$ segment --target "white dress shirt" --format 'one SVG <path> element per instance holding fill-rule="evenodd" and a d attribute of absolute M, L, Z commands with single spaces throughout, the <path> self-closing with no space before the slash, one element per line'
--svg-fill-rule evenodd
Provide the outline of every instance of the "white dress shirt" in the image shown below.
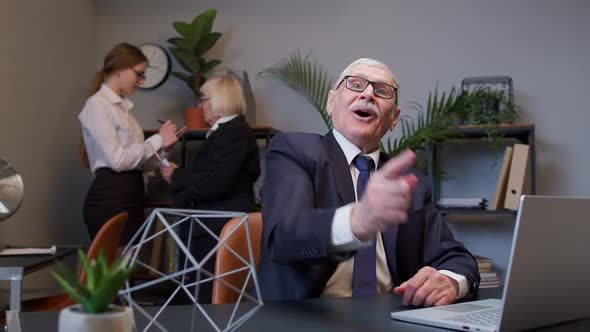
<path fill-rule="evenodd" d="M 160 134 L 154 134 L 145 141 L 143 132 L 131 111 L 133 104 L 128 98 L 122 98 L 110 89 L 106 84 L 102 84 L 99 90 L 87 100 L 79 116 L 82 128 L 82 133 L 92 172 L 102 167 L 106 167 L 118 172 L 144 168 L 145 166 L 149 168 L 158 167 L 157 160 L 153 155 L 162 148 L 162 140 Z M 161 157 L 165 157 L 165 153 L 160 151 Z M 152 158 L 151 163 L 145 162 Z"/>
<path fill-rule="evenodd" d="M 346 251 L 355 250 L 370 245 L 371 241 L 365 242 L 358 240 L 351 230 L 350 220 L 352 207 L 358 203 L 351 203 L 336 209 L 332 222 L 331 231 L 331 238 L 330 249 L 334 251 Z M 348 260 L 340 263 L 332 276 L 327 283 L 322 296 L 352 296 L 352 278 L 354 263 L 354 256 Z M 353 159 L 359 154 L 365 155 L 373 159 L 376 167 L 379 163 L 380 151 L 376 150 L 369 154 L 363 154 L 361 150 L 349 141 L 336 130 L 333 128 L 333 135 L 344 153 L 348 163 L 354 188 L 355 195 L 357 202 L 356 191 L 358 172 L 353 163 Z M 376 238 L 376 255 L 377 259 L 376 266 L 377 284 L 377 293 L 382 294 L 391 292 L 394 285 L 387 265 L 387 261 L 383 244 L 382 234 L 380 232 Z M 458 282 L 459 286 L 459 291 L 457 299 L 462 298 L 468 293 L 468 284 L 465 276 L 446 270 L 440 270 L 440 272 L 452 278 Z"/>

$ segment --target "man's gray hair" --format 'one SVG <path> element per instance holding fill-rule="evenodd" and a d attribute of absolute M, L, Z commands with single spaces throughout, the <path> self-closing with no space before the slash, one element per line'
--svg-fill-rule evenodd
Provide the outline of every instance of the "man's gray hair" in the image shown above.
<path fill-rule="evenodd" d="M 346 75 L 348 75 L 352 68 L 359 65 L 363 65 L 375 67 L 379 67 L 386 70 L 390 74 L 394 81 L 399 88 L 399 81 L 389 68 L 385 64 L 380 61 L 374 59 L 368 58 L 359 58 L 348 65 L 342 72 L 339 77 L 334 84 L 333 89 L 334 90 L 337 88 L 339 83 L 343 80 Z"/>

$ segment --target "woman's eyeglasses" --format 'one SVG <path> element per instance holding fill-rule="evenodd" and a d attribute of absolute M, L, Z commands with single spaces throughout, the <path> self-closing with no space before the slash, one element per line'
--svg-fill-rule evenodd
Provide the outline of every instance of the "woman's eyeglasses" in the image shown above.
<path fill-rule="evenodd" d="M 138 80 L 144 80 L 146 79 L 146 75 L 145 72 L 139 71 L 133 68 L 130 69 L 135 73 L 135 74 Z"/>

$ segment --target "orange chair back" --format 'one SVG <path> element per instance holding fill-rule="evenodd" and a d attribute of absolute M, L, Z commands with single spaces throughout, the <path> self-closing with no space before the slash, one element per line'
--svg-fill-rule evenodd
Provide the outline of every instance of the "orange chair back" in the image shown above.
<path fill-rule="evenodd" d="M 126 226 L 128 215 L 127 213 L 119 213 L 107 221 L 101 228 L 91 244 L 87 254 L 88 259 L 92 260 L 97 258 L 101 248 L 104 250 L 108 263 L 111 265 L 118 253 L 119 242 L 124 228 Z M 28 300 L 23 302 L 23 311 L 33 311 L 37 312 L 54 311 L 60 310 L 75 303 L 66 293 L 57 295 Z M 85 282 L 86 277 L 83 269 L 78 279 L 82 282 Z"/>
<path fill-rule="evenodd" d="M 102 226 L 92 242 L 87 253 L 87 259 L 90 261 L 97 259 L 101 249 L 104 251 L 109 265 L 113 263 L 114 259 L 119 255 L 119 242 L 127 222 L 128 215 L 125 211 L 112 217 Z M 85 271 L 83 269 L 78 280 L 85 281 Z"/>
<path fill-rule="evenodd" d="M 226 245 L 228 246 L 246 260 L 248 260 L 248 250 L 245 224 L 237 226 L 243 217 L 234 217 L 223 228 L 220 235 L 220 240 L 225 240 Z M 250 233 L 250 237 L 255 267 L 258 265 L 260 253 L 260 247 L 262 232 L 262 221 L 261 212 L 255 213 L 248 213 L 248 224 Z M 216 253 L 215 274 L 216 276 L 245 266 L 246 265 L 224 246 L 221 246 Z M 216 304 L 225 303 L 235 303 L 238 299 L 239 293 L 226 286 L 218 279 L 213 280 L 212 303 Z M 225 276 L 219 279 L 237 288 L 241 289 L 249 272 L 248 270 L 242 271 Z M 246 291 L 252 284 L 252 280 L 250 277 Z M 230 234 L 235 227 L 240 227 Z"/>

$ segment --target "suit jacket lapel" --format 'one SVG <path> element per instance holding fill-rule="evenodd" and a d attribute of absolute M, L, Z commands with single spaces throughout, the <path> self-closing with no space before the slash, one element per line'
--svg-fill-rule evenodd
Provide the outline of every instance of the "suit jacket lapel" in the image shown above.
<path fill-rule="evenodd" d="M 354 188 L 351 177 L 350 169 L 343 151 L 333 135 L 332 131 L 331 131 L 323 137 L 328 152 L 328 156 L 334 175 L 334 180 L 337 193 L 343 204 L 347 204 L 355 201 L 355 197 Z"/>

